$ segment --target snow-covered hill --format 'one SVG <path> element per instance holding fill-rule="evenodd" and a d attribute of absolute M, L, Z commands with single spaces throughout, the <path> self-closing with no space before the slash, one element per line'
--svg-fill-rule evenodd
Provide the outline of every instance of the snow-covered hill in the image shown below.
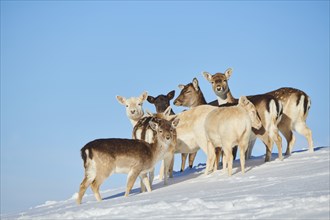
<path fill-rule="evenodd" d="M 112 189 L 102 192 L 103 202 L 97 202 L 92 194 L 84 195 L 82 206 L 75 205 L 75 195 L 66 201 L 48 201 L 44 204 L 33 208 L 25 212 L 1 216 L 1 219 L 111 219 L 182 219 L 186 218 L 225 219 L 280 219 L 284 218 L 291 219 L 329 219 L 329 201 L 330 197 L 329 176 L 329 169 L 330 147 L 318 147 L 313 154 L 306 151 L 294 152 L 291 157 L 287 157 L 282 161 L 274 160 L 268 163 L 264 163 L 264 157 L 257 157 L 247 161 L 246 168 L 247 172 L 243 175 L 240 171 L 239 161 L 235 161 L 233 174 L 230 178 L 221 170 L 207 176 L 202 173 L 206 164 L 201 164 L 183 173 L 175 173 L 174 179 L 171 179 L 168 186 L 164 186 L 162 181 L 157 180 L 151 193 L 139 193 L 139 185 L 135 186 L 128 198 L 123 197 L 125 188 Z"/>

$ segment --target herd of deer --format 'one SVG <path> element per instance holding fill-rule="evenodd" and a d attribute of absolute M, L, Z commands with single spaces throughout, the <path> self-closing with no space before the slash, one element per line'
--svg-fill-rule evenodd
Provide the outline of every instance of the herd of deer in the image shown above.
<path fill-rule="evenodd" d="M 217 97 L 215 101 L 207 103 L 195 77 L 191 83 L 179 86 L 181 93 L 174 101 L 174 105 L 189 107 L 189 110 L 176 114 L 171 109 L 170 102 L 174 97 L 176 91 L 172 91 L 165 95 L 160 95 L 156 97 L 148 96 L 146 92 L 137 97 L 125 98 L 121 96 L 116 97 L 119 103 L 126 106 L 126 113 L 133 126 L 132 139 L 98 139 L 88 143 L 81 150 L 81 154 L 84 164 L 85 176 L 80 186 L 77 202 L 79 205 L 86 190 L 90 186 L 98 201 L 102 200 L 99 191 L 99 187 L 107 177 L 114 173 L 128 173 L 125 197 L 129 194 L 137 177 L 141 178 L 141 190 L 150 192 L 154 176 L 154 169 L 156 162 L 163 160 L 160 175 L 166 185 L 168 177 L 173 177 L 174 153 L 182 153 L 181 172 L 185 167 L 186 159 L 189 153 L 189 166 L 192 167 L 197 151 L 201 148 L 207 156 L 205 175 L 218 169 L 220 157 L 222 154 L 223 169 L 228 171 L 228 175 L 232 175 L 232 166 L 238 147 L 240 155 L 241 170 L 244 174 L 245 160 L 251 156 L 253 146 L 257 137 L 266 145 L 266 154 L 265 161 L 271 161 L 273 142 L 278 146 L 278 158 L 282 161 L 282 139 L 278 132 L 280 131 L 287 141 L 286 156 L 291 154 L 295 140 L 293 133 L 295 131 L 306 137 L 309 145 L 309 151 L 313 152 L 312 131 L 306 126 L 306 120 L 311 103 L 309 96 L 301 90 L 290 88 L 282 88 L 262 95 L 243 96 L 238 99 L 233 97 L 227 83 L 232 73 L 232 69 L 228 68 L 224 73 L 211 74 L 203 71 L 204 78 L 210 82 L 213 90 Z M 142 106 L 145 100 L 155 105 L 157 114 L 153 114 L 149 112 L 145 115 Z"/>

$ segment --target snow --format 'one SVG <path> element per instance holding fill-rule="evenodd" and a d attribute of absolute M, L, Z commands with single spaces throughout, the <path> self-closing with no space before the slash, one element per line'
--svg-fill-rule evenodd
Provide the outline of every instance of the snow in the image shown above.
<path fill-rule="evenodd" d="M 234 163 L 233 176 L 229 177 L 221 169 L 207 176 L 203 174 L 206 164 L 200 164 L 191 169 L 187 169 L 182 173 L 176 172 L 167 186 L 163 186 L 163 181 L 156 180 L 151 193 L 140 193 L 139 184 L 135 185 L 128 198 L 124 197 L 125 187 L 107 190 L 102 192 L 103 202 L 97 202 L 92 194 L 85 194 L 81 205 L 75 204 L 76 193 L 66 201 L 48 201 L 25 212 L 1 216 L 1 219 L 112 219 L 158 219 L 217 219 L 221 218 L 230 219 L 329 219 L 329 201 L 330 197 L 329 178 L 330 147 L 318 147 L 313 154 L 305 150 L 294 152 L 290 157 L 285 157 L 283 161 L 275 160 L 278 155 L 274 154 L 272 162 L 264 163 L 264 156 L 256 157 L 246 162 L 246 173 L 242 175 L 238 159 Z"/>

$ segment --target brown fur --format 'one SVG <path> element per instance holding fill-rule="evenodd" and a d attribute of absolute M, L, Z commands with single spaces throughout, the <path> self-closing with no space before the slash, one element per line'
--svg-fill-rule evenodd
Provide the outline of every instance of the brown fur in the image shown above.
<path fill-rule="evenodd" d="M 100 186 L 108 176 L 114 173 L 128 173 L 127 180 L 127 184 L 125 196 L 127 196 L 132 188 L 135 181 L 138 176 L 142 179 L 148 190 L 151 191 L 151 187 L 147 178 L 146 173 L 153 169 L 154 166 L 157 161 L 161 160 L 172 141 L 174 141 L 174 136 L 175 128 L 178 124 L 178 120 L 174 120 L 172 123 L 163 119 L 158 123 L 150 122 L 152 129 L 156 131 L 156 137 L 154 143 L 150 144 L 142 140 L 122 139 L 98 139 L 88 143 L 81 150 L 82 157 L 84 161 L 85 172 L 85 176 L 80 186 L 77 202 L 79 205 L 87 188 L 91 186 L 95 196 L 98 201 L 102 201 L 99 191 Z"/>
<path fill-rule="evenodd" d="M 293 131 L 296 131 L 302 135 L 307 139 L 309 147 L 309 151 L 312 152 L 314 151 L 313 147 L 313 143 L 312 132 L 308 126 L 307 127 L 306 121 L 311 104 L 310 97 L 304 92 L 298 89 L 285 87 L 266 93 L 272 95 L 283 103 L 283 115 L 278 125 L 279 129 L 286 139 L 287 143 L 286 155 L 290 155 L 292 151 L 295 140 L 293 133 Z"/>
<path fill-rule="evenodd" d="M 195 77 L 192 82 L 185 85 L 179 85 L 179 88 L 181 88 L 181 91 L 178 97 L 175 99 L 174 104 L 178 106 L 182 106 L 191 108 L 194 107 L 201 105 L 207 104 L 207 103 L 204 97 L 202 90 L 200 89 L 198 80 Z M 221 150 L 220 148 L 216 148 L 216 169 L 218 169 L 218 167 L 221 155 Z M 233 156 L 234 160 L 235 160 L 237 152 L 237 148 L 236 146 L 233 150 Z M 185 162 L 185 158 L 181 161 L 184 161 L 183 166 L 184 164 Z M 180 169 L 183 170 L 184 166 Z M 236 103 L 232 105 L 236 105 L 238 103 Z M 189 156 L 189 161 L 190 159 L 190 154 Z M 214 106 L 218 106 L 218 103 L 217 105 Z"/>
<path fill-rule="evenodd" d="M 173 99 L 174 95 L 175 95 L 175 91 L 174 90 L 165 95 L 159 95 L 155 98 L 151 96 L 148 96 L 148 102 L 155 105 L 157 113 L 160 113 L 170 106 L 170 100 Z M 182 153 L 181 156 L 182 160 L 180 173 L 181 171 L 182 173 L 185 168 L 186 159 L 188 155 L 187 153 Z M 193 164 L 195 158 L 197 153 L 189 153 L 189 167 L 192 168 Z M 170 172 L 171 177 L 172 175 L 173 165 L 171 165 Z M 174 113 L 171 109 L 171 115 L 174 115 Z M 174 105 L 175 103 L 177 101 L 174 101 Z M 192 84 L 191 82 L 191 86 L 193 86 Z"/>
<path fill-rule="evenodd" d="M 273 141 L 275 141 L 278 148 L 279 158 L 282 159 L 282 139 L 278 132 L 277 125 L 278 121 L 281 117 L 281 104 L 275 97 L 270 94 L 263 94 L 259 95 L 247 96 L 248 100 L 252 102 L 255 106 L 258 114 L 261 120 L 263 126 L 259 130 L 253 129 L 253 133 L 262 140 L 266 147 L 266 156 L 265 161 L 270 161 L 273 145 Z M 228 69 L 223 73 L 217 73 L 213 75 L 206 72 L 203 73 L 204 77 L 212 84 L 212 88 L 214 92 L 218 98 L 218 104 L 221 106 L 229 103 L 234 104 L 239 101 L 233 97 L 229 88 L 228 81 L 232 73 L 232 69 Z M 249 158 L 256 138 L 251 138 L 249 146 L 247 153 L 247 158 Z M 275 109 L 272 108 L 272 105 L 275 105 Z M 266 128 L 268 124 L 269 128 Z"/>

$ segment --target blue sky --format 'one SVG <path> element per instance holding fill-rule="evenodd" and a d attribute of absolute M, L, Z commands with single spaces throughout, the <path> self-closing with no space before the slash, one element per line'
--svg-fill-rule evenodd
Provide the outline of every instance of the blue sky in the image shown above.
<path fill-rule="evenodd" d="M 115 96 L 139 96 L 144 90 L 155 96 L 176 89 L 176 96 L 180 93 L 177 85 L 189 83 L 196 76 L 208 102 L 216 99 L 210 85 L 201 75 L 201 71 L 222 72 L 230 67 L 234 70 L 229 85 L 234 96 L 258 94 L 286 86 L 298 88 L 309 94 L 313 101 L 307 123 L 312 130 L 315 146 L 329 146 L 329 1 L 205 1 L 158 2 L 140 1 L 97 1 L 58 1 L 1 1 L 1 213 L 27 209 L 50 200 L 64 200 L 76 193 L 83 176 L 83 168 L 79 150 L 89 141 L 103 137 L 131 137 L 132 126 L 126 116 L 124 107 L 117 102 Z M 125 185 L 126 175 L 117 174 L 107 180 L 102 190 Z M 298 134 L 295 150 L 307 147 L 307 141 Z M 265 152 L 263 144 L 257 140 L 253 154 L 259 155 Z M 195 163 L 205 162 L 205 154 L 200 150 Z M 155 110 L 149 103 L 144 103 L 144 109 Z M 180 158 L 177 154 L 175 168 L 179 170 Z M 175 113 L 184 109 L 175 107 Z"/>

